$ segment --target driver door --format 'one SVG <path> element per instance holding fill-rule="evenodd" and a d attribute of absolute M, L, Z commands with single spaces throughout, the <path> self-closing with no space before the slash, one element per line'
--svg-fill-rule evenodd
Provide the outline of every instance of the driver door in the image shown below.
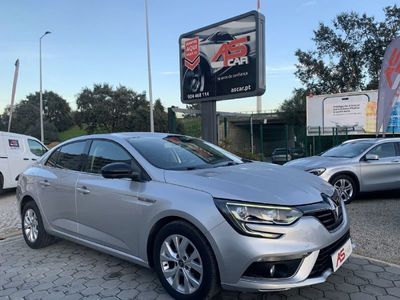
<path fill-rule="evenodd" d="M 400 183 L 400 158 L 398 155 L 395 143 L 391 142 L 383 143 L 376 146 L 367 153 L 380 156 L 378 160 L 363 160 L 360 162 L 361 174 L 361 179 L 363 187 L 363 191 L 389 190 L 398 188 Z"/>
<path fill-rule="evenodd" d="M 92 141 L 88 155 L 86 165 L 78 180 L 76 187 L 77 210 L 79 235 L 90 241 L 134 255 L 137 253 L 137 233 L 141 225 L 140 222 L 141 207 L 138 203 L 138 193 L 143 188 L 146 183 L 136 182 L 130 179 L 106 179 L 101 174 L 101 169 L 106 165 L 115 162 L 124 162 L 132 165 L 135 170 L 136 162 L 128 152 L 119 144 L 111 140 L 99 139 Z"/>

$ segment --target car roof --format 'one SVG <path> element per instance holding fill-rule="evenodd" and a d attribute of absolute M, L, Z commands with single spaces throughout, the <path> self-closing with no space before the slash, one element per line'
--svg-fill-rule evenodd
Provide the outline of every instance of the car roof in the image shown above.
<path fill-rule="evenodd" d="M 359 139 L 354 139 L 348 140 L 342 143 L 342 144 L 353 143 L 369 142 L 372 143 L 377 144 L 390 141 L 395 142 L 400 142 L 400 138 L 361 138 Z"/>
<path fill-rule="evenodd" d="M 149 137 L 157 137 L 162 138 L 166 137 L 170 135 L 174 135 L 179 136 L 179 134 L 162 133 L 154 132 L 120 132 L 116 133 L 110 133 L 98 134 L 84 135 L 77 137 L 69 139 L 60 144 L 60 145 L 65 144 L 76 141 L 88 139 L 116 139 L 126 139 L 130 138 Z"/>

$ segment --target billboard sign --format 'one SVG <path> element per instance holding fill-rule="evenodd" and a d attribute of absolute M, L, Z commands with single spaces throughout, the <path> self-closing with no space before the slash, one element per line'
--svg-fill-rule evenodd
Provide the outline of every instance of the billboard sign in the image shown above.
<path fill-rule="evenodd" d="M 374 135 L 376 130 L 377 110 L 377 106 L 378 90 L 367 91 L 337 94 L 319 95 L 312 95 L 307 97 L 307 135 L 331 135 L 337 130 L 339 134 L 360 135 Z M 400 133 L 400 101 L 398 98 L 392 110 L 390 119 L 386 131 L 392 133 Z"/>
<path fill-rule="evenodd" d="M 265 20 L 263 15 L 256 11 L 247 13 L 182 35 L 179 39 L 181 99 L 182 103 L 195 103 L 206 101 L 224 100 L 262 95 L 265 91 L 265 56 L 264 27 Z"/>

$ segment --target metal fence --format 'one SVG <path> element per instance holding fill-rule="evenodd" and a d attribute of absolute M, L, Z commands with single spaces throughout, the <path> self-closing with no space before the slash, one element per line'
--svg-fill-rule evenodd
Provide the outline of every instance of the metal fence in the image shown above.
<path fill-rule="evenodd" d="M 354 135 L 354 128 L 346 128 L 342 127 L 332 128 L 314 128 L 310 129 L 305 126 L 291 125 L 285 124 L 283 120 L 275 113 L 267 114 L 255 114 L 219 115 L 218 120 L 218 141 L 219 145 L 230 151 L 243 157 L 265 161 L 272 161 L 278 163 L 283 163 L 289 160 L 301 157 L 316 155 L 332 147 L 340 144 L 347 140 L 360 138 L 375 137 L 375 135 L 368 135 L 364 134 Z M 180 133 L 201 138 L 201 121 L 199 116 L 194 116 L 182 118 L 178 118 L 169 109 L 169 132 Z M 391 134 L 385 136 L 389 137 L 396 136 L 395 131 Z"/>

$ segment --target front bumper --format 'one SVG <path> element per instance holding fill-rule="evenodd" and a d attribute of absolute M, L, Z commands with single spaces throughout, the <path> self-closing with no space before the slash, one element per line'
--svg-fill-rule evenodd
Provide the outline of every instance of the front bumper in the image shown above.
<path fill-rule="evenodd" d="M 319 256 L 320 250 L 335 244 L 349 232 L 349 224 L 347 214 L 342 202 L 343 220 L 340 226 L 330 233 L 317 218 L 309 216 L 303 217 L 293 225 L 287 226 L 265 226 L 269 232 L 284 233 L 280 239 L 271 239 L 250 237 L 239 234 L 225 221 L 210 231 L 209 235 L 218 263 L 222 287 L 226 289 L 248 291 L 275 291 L 316 284 L 324 282 L 333 271 L 328 267 L 317 274 L 311 274 Z M 243 275 L 252 263 L 262 261 L 275 261 L 284 260 L 288 257 L 302 259 L 297 270 L 290 278 L 266 278 L 250 277 Z"/>

